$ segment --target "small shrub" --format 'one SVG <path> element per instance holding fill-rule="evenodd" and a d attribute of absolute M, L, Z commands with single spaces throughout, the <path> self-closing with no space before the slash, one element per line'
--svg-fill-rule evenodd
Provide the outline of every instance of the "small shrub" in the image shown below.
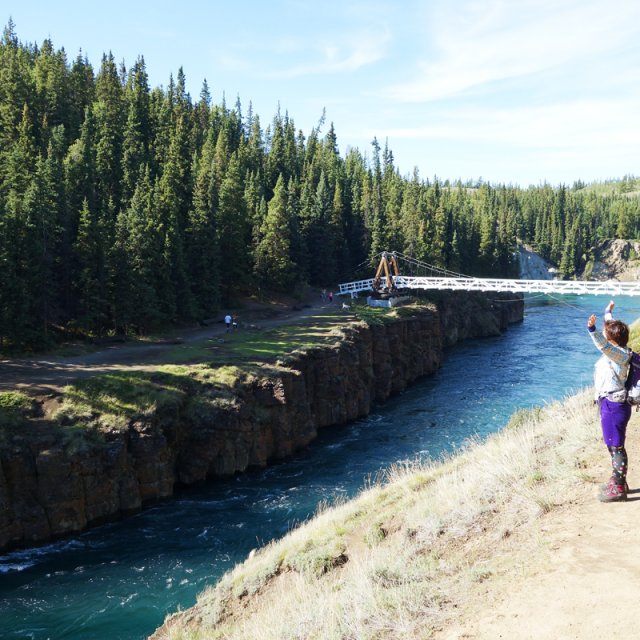
<path fill-rule="evenodd" d="M 65 388 L 63 401 L 52 417 L 61 427 L 74 427 L 100 431 L 125 430 L 133 419 L 152 416 L 160 422 L 169 422 L 175 419 L 184 405 L 187 389 L 197 383 L 187 375 L 176 371 L 144 372 L 139 371 L 132 373 L 117 373 L 98 376 L 80 381 Z"/>
<path fill-rule="evenodd" d="M 480 583 L 484 582 L 490 578 L 491 578 L 492 574 L 491 570 L 479 568 L 475 568 L 472 572 L 471 578 L 473 582 Z"/>
<path fill-rule="evenodd" d="M 517 410 L 511 417 L 504 430 L 516 430 L 527 424 L 534 424 L 540 421 L 542 414 L 542 408 L 538 406 L 534 407 Z"/>
<path fill-rule="evenodd" d="M 365 543 L 371 548 L 376 546 L 382 542 L 386 537 L 387 533 L 381 522 L 375 522 L 371 527 L 365 534 Z"/>
<path fill-rule="evenodd" d="M 529 486 L 533 486 L 544 483 L 547 477 L 540 471 L 533 471 L 528 477 L 526 481 Z"/>
<path fill-rule="evenodd" d="M 400 318 L 404 318 L 411 317 L 415 316 L 416 312 L 415 307 L 411 306 L 403 306 L 395 308 L 395 315 Z"/>
<path fill-rule="evenodd" d="M 96 430 L 91 430 L 87 429 L 85 424 L 75 424 L 62 427 L 62 443 L 66 451 L 71 454 L 86 452 L 104 444 L 104 437 L 102 433 Z"/>
<path fill-rule="evenodd" d="M 16 428 L 25 425 L 29 419 L 35 417 L 38 413 L 38 403 L 28 396 L 19 392 L 12 391 L 8 392 L 0 392 L 0 429 L 7 428 Z"/>
<path fill-rule="evenodd" d="M 329 540 L 328 544 L 316 546 L 312 544 L 308 544 L 299 552 L 287 558 L 287 565 L 300 573 L 310 573 L 316 577 L 320 577 L 336 567 L 341 566 L 347 562 L 348 558 L 345 553 L 347 547 L 339 540 Z"/>
<path fill-rule="evenodd" d="M 595 265 L 595 261 L 591 257 L 585 266 L 584 271 L 582 275 L 583 279 L 588 280 L 590 279 Z"/>

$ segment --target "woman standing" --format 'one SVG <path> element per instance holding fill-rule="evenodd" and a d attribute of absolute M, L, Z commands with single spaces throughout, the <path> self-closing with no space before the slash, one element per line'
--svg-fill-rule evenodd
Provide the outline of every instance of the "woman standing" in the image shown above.
<path fill-rule="evenodd" d="M 631 406 L 626 402 L 627 392 L 625 388 L 631 354 L 631 350 L 626 346 L 629 338 L 629 328 L 624 322 L 613 319 L 612 314 L 614 304 L 611 300 L 605 311 L 603 333 L 596 331 L 596 314 L 590 315 L 587 324 L 588 330 L 595 345 L 603 355 L 596 363 L 594 372 L 595 398 L 599 408 L 603 438 L 611 456 L 613 472 L 607 484 L 603 487 L 599 499 L 604 502 L 626 501 L 628 488 L 626 481 L 628 461 L 625 445 L 626 430 L 631 414 Z"/>

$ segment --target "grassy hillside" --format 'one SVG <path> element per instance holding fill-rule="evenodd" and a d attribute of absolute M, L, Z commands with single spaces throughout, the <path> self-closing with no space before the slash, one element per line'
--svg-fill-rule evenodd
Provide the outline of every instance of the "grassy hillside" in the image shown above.
<path fill-rule="evenodd" d="M 621 179 L 613 179 L 593 182 L 578 189 L 580 191 L 584 193 L 593 193 L 599 196 L 615 195 L 620 194 L 625 194 L 631 197 L 640 195 L 640 178 L 633 176 L 626 176 Z"/>
<path fill-rule="evenodd" d="M 470 442 L 462 452 L 436 463 L 398 465 L 388 471 L 387 476 L 345 504 L 320 510 L 316 517 L 277 542 L 250 554 L 249 558 L 200 595 L 195 608 L 172 616 L 153 638 L 198 640 L 208 638 L 276 640 L 299 638 L 335 639 L 356 638 L 429 638 L 450 621 L 467 600 L 482 597 L 485 583 L 512 580 L 515 573 L 527 574 L 529 557 L 544 548 L 544 540 L 531 535 L 532 525 L 551 512 L 568 506 L 585 483 L 596 483 L 608 474 L 597 417 L 588 390 L 562 403 L 516 412 L 506 428 L 483 443 Z M 631 331 L 637 348 L 638 326 Z"/>
<path fill-rule="evenodd" d="M 219 584 L 200 594 L 195 610 L 173 616 L 156 638 L 201 640 L 207 638 L 278 640 L 293 638 L 341 639 L 346 638 L 427 638 L 449 619 L 474 590 L 486 580 L 500 579 L 510 550 L 530 523 L 570 500 L 570 487 L 577 482 L 596 481 L 589 469 L 598 438 L 597 425 L 586 395 L 561 405 L 517 413 L 505 430 L 481 445 L 473 445 L 449 460 L 427 465 L 400 465 L 390 470 L 386 479 L 346 504 L 325 510 L 308 523 L 255 554 L 222 578 Z"/>

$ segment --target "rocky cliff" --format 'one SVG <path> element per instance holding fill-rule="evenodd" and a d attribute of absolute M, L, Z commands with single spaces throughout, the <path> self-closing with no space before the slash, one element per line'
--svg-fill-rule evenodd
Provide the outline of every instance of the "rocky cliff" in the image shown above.
<path fill-rule="evenodd" d="M 368 414 L 373 405 L 403 390 L 417 378 L 434 372 L 442 363 L 444 347 L 466 338 L 496 335 L 523 317 L 523 302 L 511 295 L 441 294 L 437 303 L 414 310 L 401 309 L 394 321 L 377 325 L 349 323 L 332 346 L 311 349 L 247 374 L 224 399 L 205 383 L 178 390 L 173 402 L 148 415 L 136 416 L 123 428 L 106 429 L 102 434 L 84 434 L 72 440 L 41 418 L 0 441 L 0 550 L 42 543 L 136 511 L 151 502 L 171 496 L 176 484 L 191 484 L 266 464 L 271 460 L 286 457 L 312 441 L 321 427 L 345 423 Z"/>
<path fill-rule="evenodd" d="M 608 280 L 613 279 L 623 281 L 631 281 L 640 279 L 640 242 L 634 240 L 612 239 L 601 242 L 596 246 L 593 252 L 593 258 L 586 263 L 580 277 L 585 279 L 602 280 Z"/>

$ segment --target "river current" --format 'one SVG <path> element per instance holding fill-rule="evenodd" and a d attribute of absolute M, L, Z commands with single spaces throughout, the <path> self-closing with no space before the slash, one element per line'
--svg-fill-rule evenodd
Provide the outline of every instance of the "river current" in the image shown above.
<path fill-rule="evenodd" d="M 503 336 L 464 342 L 448 350 L 441 370 L 374 410 L 371 416 L 345 426 L 326 428 L 307 449 L 288 460 L 261 471 L 249 472 L 178 493 L 175 499 L 159 504 L 123 521 L 103 526 L 54 544 L 0 556 L 0 637 L 4 639 L 131 640 L 145 638 L 162 622 L 166 614 L 193 605 L 197 594 L 248 555 L 250 550 L 281 536 L 312 515 L 320 503 L 350 498 L 394 463 L 453 452 L 472 436 L 481 438 L 502 428 L 516 409 L 545 404 L 571 394 L 592 383 L 592 367 L 598 355 L 586 333 L 586 319 L 592 311 L 600 316 L 608 298 L 576 296 L 530 297 L 526 301 L 524 322 L 511 326 Z M 640 316 L 640 299 L 617 298 L 616 317 L 629 322 Z"/>

